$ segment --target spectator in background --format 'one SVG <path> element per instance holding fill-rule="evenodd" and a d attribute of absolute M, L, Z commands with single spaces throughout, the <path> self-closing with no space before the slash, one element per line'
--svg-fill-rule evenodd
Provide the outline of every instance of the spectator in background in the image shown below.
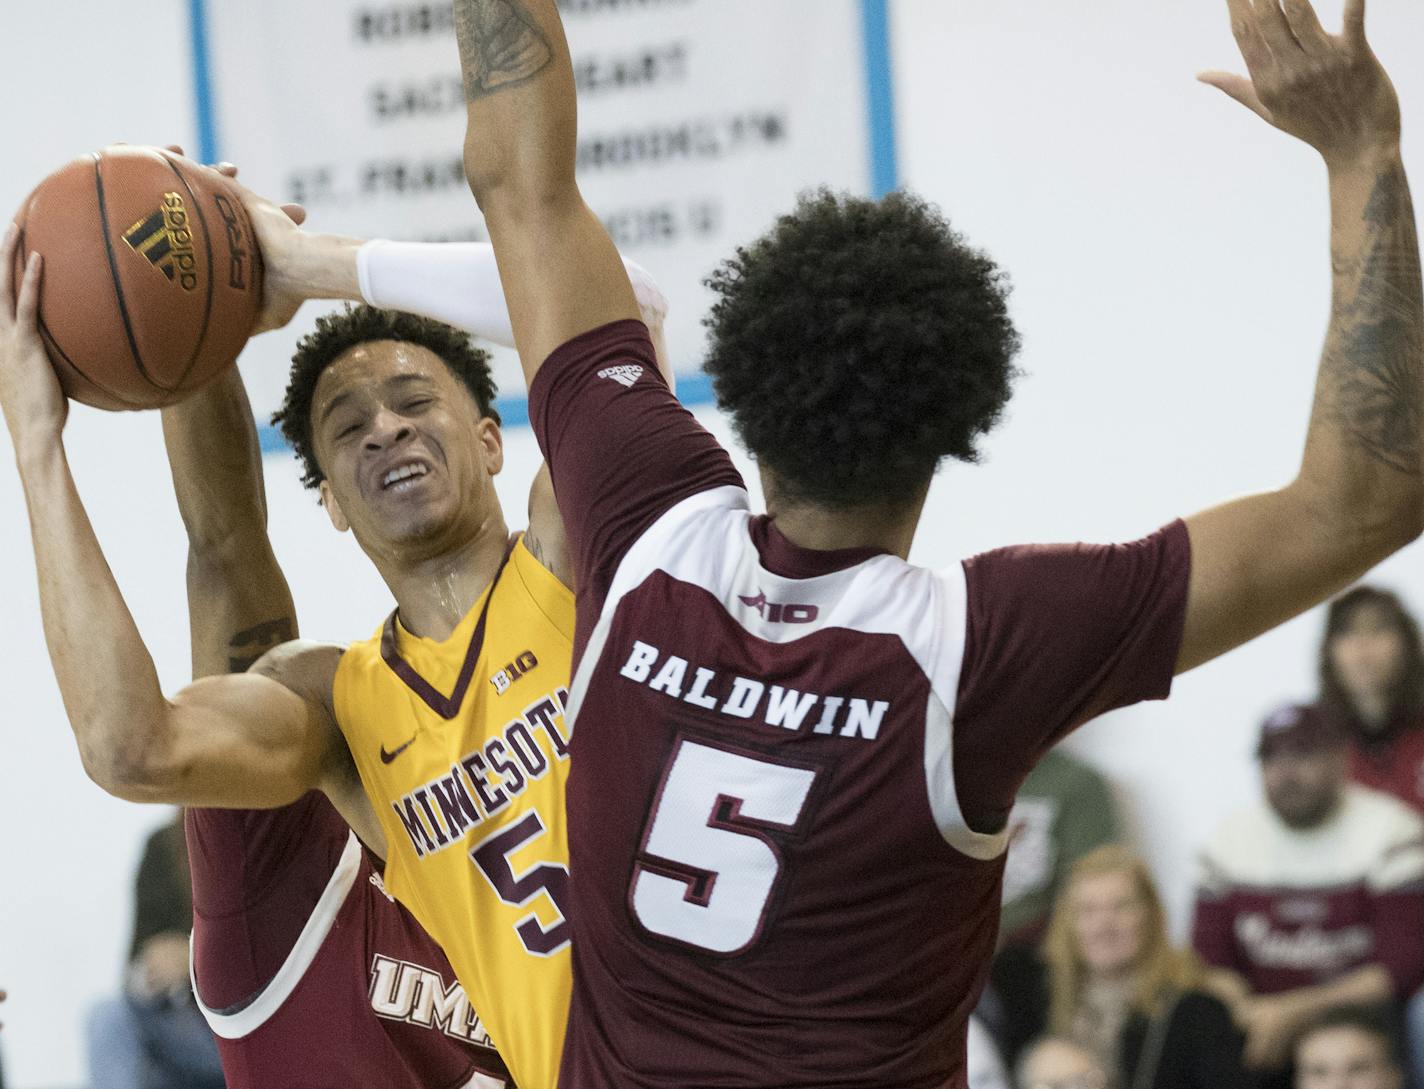
<path fill-rule="evenodd" d="M 1370 586 L 1357 586 L 1329 604 L 1320 657 L 1321 704 L 1347 727 L 1353 746 L 1351 778 L 1359 783 L 1394 795 L 1424 814 L 1424 655 L 1418 623 L 1394 593 Z"/>
<path fill-rule="evenodd" d="M 1021 1039 L 1031 1039 L 1046 1031 L 1087 1051 L 1107 1073 L 1114 1089 L 1243 1089 L 1251 1083 L 1241 1064 L 1241 1038 L 1224 1004 L 1199 988 L 1204 972 L 1194 953 L 1170 945 L 1162 904 L 1144 861 L 1123 847 L 1109 845 L 1089 853 L 1072 866 L 1054 909 L 1044 944 L 1037 1003 L 1008 1011 Z"/>
<path fill-rule="evenodd" d="M 88 1028 L 90 1082 L 99 1089 L 223 1089 L 225 1084 L 214 1039 L 193 999 L 188 971 L 188 946 L 192 925 L 191 887 L 182 814 L 150 835 L 137 873 L 134 927 L 125 992 L 117 998 L 100 1004 L 91 1012 Z"/>
<path fill-rule="evenodd" d="M 1106 1072 L 1090 1052 L 1072 1041 L 1044 1036 L 1026 1048 L 1017 1069 L 1017 1083 L 1020 1089 L 1108 1089 L 1110 1083 Z"/>
<path fill-rule="evenodd" d="M 1359 784 L 1392 794 L 1424 815 L 1424 654 L 1418 622 L 1393 592 L 1364 585 L 1355 587 L 1330 603 L 1320 650 L 1319 672 L 1321 704 L 1343 726 L 1352 740 L 1351 779 Z M 1424 992 L 1418 992 L 1408 1004 L 1406 1016 L 1410 1067 L 1416 1089 L 1424 1089 Z"/>
<path fill-rule="evenodd" d="M 1311 1024 L 1298 1038 L 1294 1049 L 1296 1072 L 1295 1089 L 1400 1089 L 1404 1082 L 1397 1040 L 1388 1023 L 1375 1009 L 1353 1007 L 1342 1007 L 1328 1012 Z"/>
<path fill-rule="evenodd" d="M 1005 864 L 998 953 L 991 968 L 990 980 L 976 1012 L 1004 1049 L 1017 1053 L 1027 1041 L 1006 1020 L 1006 1012 L 1032 1002 L 1034 990 L 1042 985 L 1038 951 L 1056 896 L 1069 869 L 1077 860 L 1098 847 L 1121 841 L 1121 824 L 1110 784 L 1095 769 L 1058 748 L 1049 752 L 1030 773 L 1018 795 L 1009 818 L 1011 837 Z"/>
<path fill-rule="evenodd" d="M 1049 752 L 1029 774 L 1015 801 L 1009 820 L 1012 836 L 1005 865 L 999 945 L 1035 948 L 1041 940 L 1062 881 L 1075 861 L 1100 846 L 1121 842 L 1121 826 L 1111 787 L 1105 778 L 1087 764 L 1058 749 Z"/>
<path fill-rule="evenodd" d="M 1349 747 L 1318 708 L 1286 706 L 1269 716 L 1262 725 L 1258 747 L 1266 799 L 1226 820 L 1203 853 L 1194 924 L 1194 944 L 1205 961 L 1218 970 L 1213 982 L 1247 1032 L 1247 1065 L 1268 1074 L 1264 1084 L 1288 1084 L 1291 1045 L 1298 1032 L 1328 1009 L 1343 1004 L 1391 1005 L 1412 994 L 1424 978 L 1424 822 L 1398 799 L 1348 782 Z"/>

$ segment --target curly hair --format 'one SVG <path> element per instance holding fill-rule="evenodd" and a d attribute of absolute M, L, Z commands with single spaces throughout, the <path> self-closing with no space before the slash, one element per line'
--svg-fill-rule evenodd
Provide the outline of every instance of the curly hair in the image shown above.
<path fill-rule="evenodd" d="M 442 322 L 399 311 L 378 309 L 367 305 L 347 306 L 341 311 L 318 318 L 316 329 L 297 344 L 283 402 L 271 419 L 291 445 L 303 468 L 303 485 L 315 489 L 325 477 L 314 453 L 311 413 L 316 385 L 327 366 L 353 347 L 370 342 L 388 340 L 419 345 L 439 356 L 458 380 L 470 391 L 482 415 L 500 423 L 500 417 L 493 405 L 497 390 L 491 374 L 489 353 L 474 346 L 466 333 Z"/>
<path fill-rule="evenodd" d="M 731 415 L 742 442 L 774 475 L 783 500 L 838 508 L 907 501 L 920 492 L 943 458 L 977 461 L 976 441 L 999 421 L 1018 373 L 1013 363 L 1021 342 L 1007 311 L 1008 279 L 987 255 L 969 246 L 934 206 L 911 194 L 897 192 L 877 202 L 821 190 L 806 194 L 764 237 L 742 248 L 704 281 L 717 298 L 705 323 L 711 337 L 706 369 L 712 377 L 718 404 Z"/>

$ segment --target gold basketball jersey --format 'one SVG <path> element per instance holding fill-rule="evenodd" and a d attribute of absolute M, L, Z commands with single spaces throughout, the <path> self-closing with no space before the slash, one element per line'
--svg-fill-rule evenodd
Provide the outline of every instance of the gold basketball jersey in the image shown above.
<path fill-rule="evenodd" d="M 444 643 L 405 632 L 394 613 L 372 639 L 349 648 L 340 661 L 334 688 L 336 715 L 388 839 L 385 886 L 443 947 L 474 1007 L 521 1089 L 553 1089 L 558 1075 L 571 989 L 568 904 L 568 851 L 563 802 L 569 743 L 564 720 L 574 622 L 574 595 L 526 550 L 521 536 L 493 583 Z M 435 1003 L 435 1017 L 467 1016 L 455 993 Z"/>

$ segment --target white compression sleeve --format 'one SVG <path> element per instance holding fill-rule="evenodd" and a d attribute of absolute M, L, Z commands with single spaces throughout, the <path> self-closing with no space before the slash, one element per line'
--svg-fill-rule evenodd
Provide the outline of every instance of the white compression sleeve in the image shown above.
<path fill-rule="evenodd" d="M 372 306 L 400 310 L 438 319 L 479 337 L 507 347 L 515 344 L 492 247 L 486 243 L 413 243 L 373 240 L 360 247 L 357 257 L 357 270 L 362 297 Z M 624 258 L 645 322 L 656 331 L 667 314 L 667 302 L 650 275 L 639 264 Z"/>

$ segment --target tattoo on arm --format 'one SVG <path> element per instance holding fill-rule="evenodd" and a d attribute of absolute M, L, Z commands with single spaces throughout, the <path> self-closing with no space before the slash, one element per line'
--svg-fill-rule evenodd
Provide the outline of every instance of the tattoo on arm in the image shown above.
<path fill-rule="evenodd" d="M 539 540 L 530 530 L 525 530 L 523 537 L 523 542 L 525 547 L 541 566 L 548 568 L 550 565 L 546 558 L 544 550 Z"/>
<path fill-rule="evenodd" d="M 1424 288 L 1421 284 L 1420 253 L 1411 199 L 1403 168 L 1397 164 L 1378 176 L 1363 214 L 1366 242 L 1358 259 L 1336 262 L 1337 302 L 1322 369 L 1326 384 L 1325 410 L 1358 449 L 1374 459 L 1410 476 L 1424 476 L 1424 408 L 1420 395 L 1424 370 Z"/>
<path fill-rule="evenodd" d="M 291 617 L 279 617 L 235 633 L 229 643 L 229 673 L 245 672 L 268 651 L 295 638 L 295 630 Z"/>
<path fill-rule="evenodd" d="M 520 0 L 455 0 L 454 16 L 467 102 L 525 82 L 542 71 L 553 59 L 553 50 L 537 21 Z"/>

